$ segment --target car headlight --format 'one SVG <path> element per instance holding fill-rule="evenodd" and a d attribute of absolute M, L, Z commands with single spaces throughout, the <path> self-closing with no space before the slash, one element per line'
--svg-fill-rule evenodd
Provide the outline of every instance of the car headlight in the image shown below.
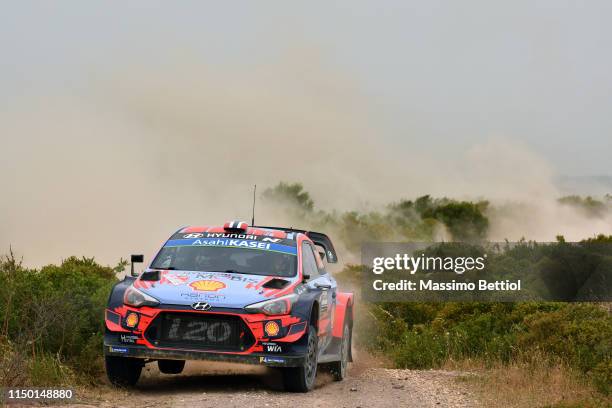
<path fill-rule="evenodd" d="M 245 307 L 245 311 L 246 310 L 251 313 L 263 313 L 267 315 L 282 315 L 289 314 L 291 310 L 292 306 L 298 298 L 298 294 L 290 294 L 278 298 L 256 303 Z"/>
<path fill-rule="evenodd" d="M 140 291 L 132 286 L 130 286 L 125 292 L 123 302 L 124 300 L 124 304 L 135 307 L 148 306 L 155 306 L 159 305 L 159 301 L 151 296 L 148 295 Z"/>

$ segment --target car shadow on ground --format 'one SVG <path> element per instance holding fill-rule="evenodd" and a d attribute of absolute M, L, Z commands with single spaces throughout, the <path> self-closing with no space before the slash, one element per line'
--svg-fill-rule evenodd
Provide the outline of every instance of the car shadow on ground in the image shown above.
<path fill-rule="evenodd" d="M 134 389 L 150 395 L 173 393 L 220 393 L 250 391 L 284 392 L 282 370 L 255 366 L 248 366 L 244 367 L 232 365 L 225 365 L 188 362 L 183 374 L 175 375 L 161 374 L 157 369 L 155 364 L 147 365 L 142 377 Z M 322 370 L 317 376 L 316 389 L 332 381 L 330 375 Z"/>
<path fill-rule="evenodd" d="M 257 374 L 207 374 L 167 375 L 161 374 L 142 379 L 136 387 L 137 390 L 151 394 L 159 393 L 161 394 L 171 392 L 209 392 L 246 391 L 260 389 L 265 389 L 269 391 L 283 391 L 283 383 L 281 371 L 271 370 L 269 373 Z"/>

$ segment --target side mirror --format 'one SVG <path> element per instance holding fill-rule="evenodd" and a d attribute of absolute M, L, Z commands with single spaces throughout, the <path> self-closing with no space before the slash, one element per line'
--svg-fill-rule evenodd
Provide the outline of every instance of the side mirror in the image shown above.
<path fill-rule="evenodd" d="M 309 275 L 311 274 L 303 273 L 303 281 L 305 281 L 309 280 L 311 276 Z"/>
<path fill-rule="evenodd" d="M 131 276 L 135 277 L 139 275 L 136 272 L 135 274 L 134 265 L 136 263 L 143 263 L 144 261 L 144 255 L 140 254 L 138 255 L 132 254 L 131 257 Z"/>

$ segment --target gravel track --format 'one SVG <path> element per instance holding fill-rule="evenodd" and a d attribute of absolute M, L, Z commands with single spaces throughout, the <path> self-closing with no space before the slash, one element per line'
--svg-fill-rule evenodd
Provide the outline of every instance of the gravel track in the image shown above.
<path fill-rule="evenodd" d="M 198 362 L 187 365 L 183 375 L 164 375 L 159 373 L 154 364 L 147 368 L 136 389 L 128 391 L 104 387 L 85 393 L 78 403 L 68 405 L 72 407 L 149 407 L 153 408 L 172 407 L 212 407 L 216 408 L 275 407 L 293 408 L 304 407 L 395 407 L 474 407 L 479 405 L 474 396 L 465 386 L 454 380 L 462 373 L 437 370 L 405 370 L 351 366 L 348 378 L 341 382 L 334 382 L 328 374 L 320 373 L 317 378 L 316 388 L 312 392 L 304 394 L 287 393 L 282 390 L 282 378 L 279 371 L 260 367 Z"/>

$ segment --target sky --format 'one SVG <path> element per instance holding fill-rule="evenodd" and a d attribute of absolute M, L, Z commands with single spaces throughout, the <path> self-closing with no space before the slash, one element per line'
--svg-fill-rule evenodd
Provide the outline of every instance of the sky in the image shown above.
<path fill-rule="evenodd" d="M 257 183 L 261 191 L 281 181 L 301 181 L 320 207 L 328 209 L 370 209 L 401 198 L 414 198 L 422 194 L 518 202 L 540 200 L 532 219 L 508 217 L 499 224 L 497 239 L 531 237 L 551 239 L 560 232 L 577 239 L 612 228 L 611 221 L 585 226 L 585 221 L 556 210 L 555 201 L 562 193 L 610 193 L 612 138 L 612 3 L 605 1 L 497 1 L 452 1 L 259 1 L 4 2 L 0 16 L 0 165 L 0 249 L 11 245 L 32 264 L 52 263 L 69 254 L 96 256 L 109 263 L 134 251 L 151 251 L 178 226 L 249 218 L 252 185 Z M 594 179 L 606 184 L 603 189 L 586 189 Z M 569 179 L 567 192 L 557 182 Z M 82 231 L 96 231 L 84 240 Z M 140 233 L 118 234 L 122 229 Z"/>
<path fill-rule="evenodd" d="M 0 20 L 0 86 L 4 103 L 42 88 L 83 89 L 91 78 L 114 68 L 116 61 L 166 61 L 193 54 L 212 65 L 256 65 L 282 56 L 296 47 L 314 50 L 325 63 L 350 80 L 367 101 L 371 114 L 388 129 L 380 137 L 403 145 L 410 136 L 418 140 L 413 147 L 432 148 L 462 148 L 494 136 L 523 141 L 553 164 L 560 173 L 570 175 L 610 175 L 609 155 L 612 150 L 612 53 L 611 3 L 606 1 L 550 1 L 499 2 L 483 1 L 383 1 L 233 2 L 187 1 L 172 3 L 156 1 L 104 2 L 61 1 L 57 2 L 5 2 Z"/>

